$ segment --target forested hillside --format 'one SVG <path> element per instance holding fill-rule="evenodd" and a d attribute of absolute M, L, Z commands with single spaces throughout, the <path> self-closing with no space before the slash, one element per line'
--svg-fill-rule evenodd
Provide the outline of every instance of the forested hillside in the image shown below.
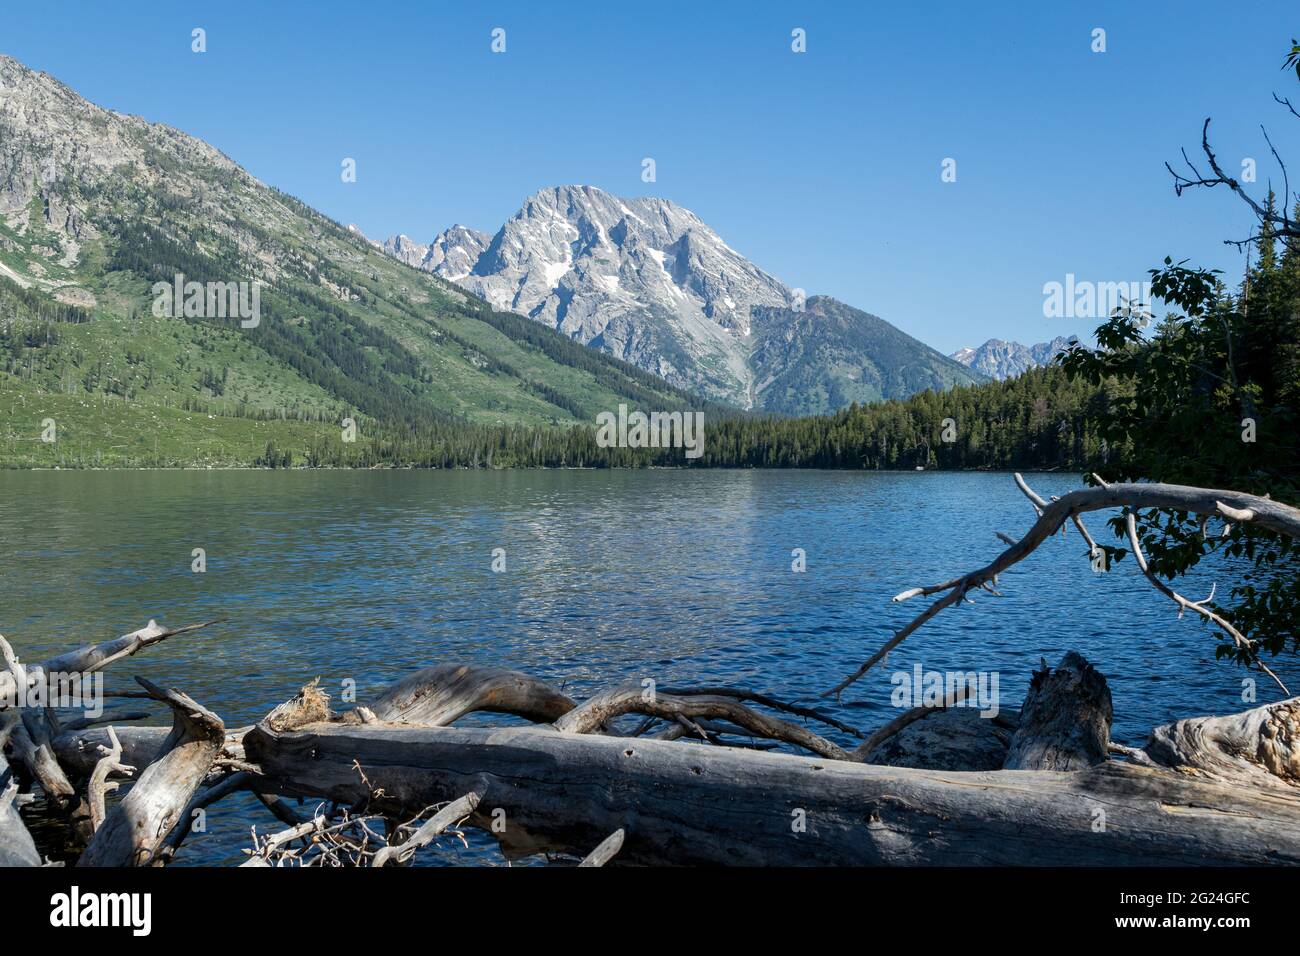
<path fill-rule="evenodd" d="M 306 443 L 335 444 L 334 458 L 351 459 L 361 441 L 411 434 L 430 446 L 449 428 L 478 425 L 570 426 L 623 403 L 650 408 L 700 408 L 699 400 L 626 363 L 601 355 L 520 316 L 497 312 L 439 279 L 392 260 L 359 236 L 292 198 L 258 181 L 210 146 L 167 127 L 98 108 L 49 77 L 0 56 L 0 413 L 0 459 L 18 466 L 249 464 L 274 440 L 302 462 Z M 255 318 L 207 308 L 160 310 L 155 284 L 235 289 L 260 295 Z M 343 440 L 346 419 L 355 422 L 357 442 Z"/>

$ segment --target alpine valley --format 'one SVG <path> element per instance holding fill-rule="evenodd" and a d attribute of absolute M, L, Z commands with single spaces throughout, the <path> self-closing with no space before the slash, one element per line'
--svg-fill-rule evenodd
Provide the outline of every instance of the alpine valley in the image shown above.
<path fill-rule="evenodd" d="M 807 298 L 743 258 L 694 214 L 663 198 L 620 199 L 588 185 L 538 191 L 492 236 L 455 225 L 424 246 L 399 235 L 380 245 L 260 181 L 212 146 L 172 128 L 94 105 L 48 75 L 0 55 L 0 439 L 0 459 L 16 466 L 371 464 L 397 460 L 424 464 L 589 463 L 599 456 L 571 436 L 558 451 L 538 428 L 564 432 L 620 405 L 650 410 L 701 409 L 726 417 L 752 410 L 806 416 L 986 379 L 881 320 L 823 295 Z M 158 309 L 158 289 L 217 291 L 254 288 L 260 311 L 255 322 L 188 307 Z M 340 448 L 340 424 L 349 420 L 360 440 Z"/>

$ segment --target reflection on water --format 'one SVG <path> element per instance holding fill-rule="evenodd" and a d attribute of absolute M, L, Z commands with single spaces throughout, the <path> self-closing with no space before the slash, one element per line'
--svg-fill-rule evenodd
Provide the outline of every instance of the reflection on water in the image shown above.
<path fill-rule="evenodd" d="M 345 679 L 354 680 L 360 700 L 414 668 L 447 661 L 483 662 L 529 671 L 580 697 L 613 682 L 646 676 L 674 683 L 734 683 L 788 697 L 812 698 L 835 684 L 924 606 L 921 599 L 895 606 L 889 597 L 909 586 L 939 582 L 984 563 L 1001 548 L 993 533 L 1027 528 L 1033 513 L 1007 475 L 922 473 L 529 471 L 525 472 L 198 472 L 0 473 L 0 628 L 26 660 L 132 630 L 154 617 L 173 626 L 225 615 L 229 623 L 151 649 L 109 670 L 107 686 L 126 689 L 134 673 L 183 689 L 235 726 L 253 721 L 316 675 L 336 697 Z M 971 604 L 942 613 L 830 707 L 848 723 L 871 728 L 889 718 L 889 674 L 921 664 L 929 670 L 999 671 L 1003 706 L 1019 706 L 1033 666 L 1077 648 L 1108 675 L 1115 701 L 1115 740 L 1136 745 L 1155 724 L 1179 716 L 1240 710 L 1242 670 L 1213 662 L 1214 632 L 1177 615 L 1124 561 L 1112 574 L 1092 574 L 1073 530 L 1002 577 L 1003 598 L 982 594 Z M 191 837 L 182 856 L 186 862 L 231 862 L 246 843 L 248 823 L 272 820 L 248 802 L 235 800 L 210 811 L 208 833 Z M 1040 494 L 1061 493 L 1078 484 L 1070 475 L 1035 476 Z M 206 550 L 207 573 L 190 572 L 194 548 Z M 790 571 L 796 547 L 807 552 L 806 573 Z M 496 548 L 505 549 L 505 572 L 491 570 Z M 1092 531 L 1103 541 L 1109 533 L 1095 516 Z M 1276 692 L 1261 683 L 1261 701 Z"/>

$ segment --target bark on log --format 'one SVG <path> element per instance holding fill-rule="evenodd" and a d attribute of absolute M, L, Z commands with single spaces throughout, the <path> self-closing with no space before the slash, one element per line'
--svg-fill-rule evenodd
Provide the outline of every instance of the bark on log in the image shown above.
<path fill-rule="evenodd" d="M 1074 772 L 1020 771 L 949 773 L 649 740 L 557 733 L 546 727 L 479 729 L 321 723 L 284 731 L 259 724 L 244 738 L 248 754 L 286 792 L 409 812 L 454 798 L 486 780 L 487 789 L 472 822 L 491 831 L 491 810 L 500 807 L 507 814 L 505 831 L 496 835 L 508 857 L 548 850 L 581 855 L 620 827 L 627 832 L 619 862 L 674 865 L 917 865 L 1178 865 L 1300 863 L 1300 792 L 1251 791 L 1128 764 L 1109 763 Z M 1104 830 L 1094 829 L 1103 810 Z"/>
<path fill-rule="evenodd" d="M 449 664 L 422 669 L 393 685 L 374 701 L 368 702 L 366 709 L 379 721 L 427 726 L 446 726 L 468 713 L 478 711 L 510 714 L 543 723 L 551 723 L 574 707 L 574 701 L 554 690 L 543 682 L 524 674 L 506 669 Z M 360 714 L 346 719 L 362 719 Z"/>
<path fill-rule="evenodd" d="M 1300 696 L 1230 716 L 1189 718 L 1155 728 L 1144 750 L 1157 763 L 1187 773 L 1196 773 L 1224 781 L 1254 787 L 1277 787 L 1293 792 L 1300 787 Z"/>
<path fill-rule="evenodd" d="M 208 772 L 225 739 L 225 730 L 220 718 L 177 690 L 164 691 L 138 676 L 137 681 L 156 699 L 168 704 L 173 710 L 174 724 L 156 759 L 143 771 L 127 796 L 112 809 L 104 823 L 96 832 L 78 862 L 79 866 L 141 866 L 152 862 Z"/>
<path fill-rule="evenodd" d="M 19 867 L 40 866 L 42 862 L 31 835 L 21 817 L 15 804 L 19 788 L 4 755 L 4 748 L 9 736 L 19 719 L 17 714 L 0 715 L 0 867 Z"/>
<path fill-rule="evenodd" d="M 1035 672 L 1021 712 L 1019 726 L 1011 742 L 1003 769 L 1040 770 L 1075 770 L 1101 763 L 1108 759 L 1107 747 L 1113 711 L 1110 692 L 1104 677 L 1082 656 L 1072 651 L 1067 653 L 1053 672 L 1044 662 L 1042 670 Z"/>

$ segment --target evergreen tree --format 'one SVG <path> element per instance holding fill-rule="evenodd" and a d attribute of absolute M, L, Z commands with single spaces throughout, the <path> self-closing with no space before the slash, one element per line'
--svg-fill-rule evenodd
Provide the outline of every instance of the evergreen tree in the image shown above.
<path fill-rule="evenodd" d="M 1277 269 L 1277 261 L 1275 245 L 1276 239 L 1276 231 L 1270 217 L 1276 215 L 1277 207 L 1275 193 L 1270 189 L 1265 204 L 1266 217 L 1262 223 L 1257 241 L 1258 257 L 1258 269 L 1264 273 L 1271 273 Z"/>

